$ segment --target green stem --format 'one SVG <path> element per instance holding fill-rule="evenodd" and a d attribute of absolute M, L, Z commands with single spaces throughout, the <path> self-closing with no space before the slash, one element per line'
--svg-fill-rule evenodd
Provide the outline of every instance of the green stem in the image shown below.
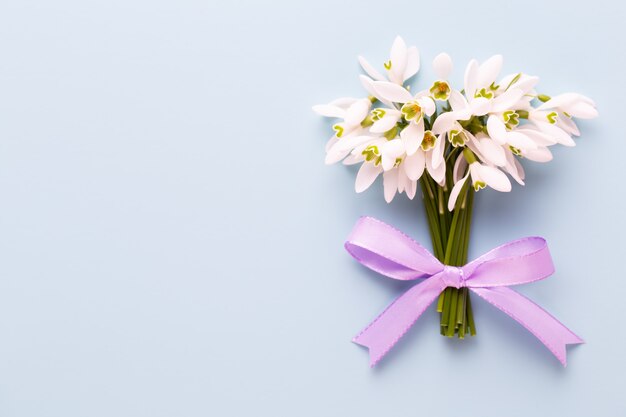
<path fill-rule="evenodd" d="M 454 336 L 456 328 L 456 311 L 457 307 L 459 290 L 455 288 L 449 288 L 451 291 L 449 312 L 448 313 L 448 325 L 446 335 L 450 337 Z"/>
<path fill-rule="evenodd" d="M 433 248 L 436 256 L 439 260 L 443 255 L 443 245 L 441 239 L 439 224 L 438 218 L 436 214 L 435 195 L 433 191 L 426 180 L 423 175 L 420 181 L 422 189 L 424 204 L 425 209 L 431 231 L 431 236 L 433 243 Z"/>
<path fill-rule="evenodd" d="M 453 211 L 447 210 L 447 203 L 451 189 L 447 185 L 453 183 L 451 168 L 446 171 L 446 182 L 444 187 L 439 186 L 426 172 L 420 180 L 420 184 L 424 198 L 424 206 L 429 225 L 434 254 L 444 265 L 461 266 L 467 262 L 467 255 L 469 242 L 474 192 L 469 181 L 462 187 Z M 468 334 L 475 335 L 476 333 L 469 292 L 467 288 L 460 289 L 448 287 L 440 295 L 437 304 L 437 311 L 441 313 L 440 326 L 440 334 L 451 337 L 457 334 L 459 338 L 464 338 Z M 460 150 L 454 149 L 450 151 L 460 155 Z M 455 157 L 448 153 L 448 158 L 453 161 Z"/>

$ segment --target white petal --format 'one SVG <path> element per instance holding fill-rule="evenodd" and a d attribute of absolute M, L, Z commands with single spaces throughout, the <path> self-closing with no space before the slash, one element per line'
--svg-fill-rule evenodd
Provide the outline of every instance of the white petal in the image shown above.
<path fill-rule="evenodd" d="M 368 144 L 379 139 L 375 137 L 364 135 L 355 135 L 350 137 L 341 138 L 338 142 L 333 148 L 340 150 L 351 150 L 364 144 Z"/>
<path fill-rule="evenodd" d="M 393 82 L 397 84 L 402 84 L 407 62 L 407 48 L 405 43 L 403 39 L 398 35 L 395 39 L 390 52 L 391 67 L 390 74 Z"/>
<path fill-rule="evenodd" d="M 393 199 L 397 191 L 398 187 L 398 169 L 393 169 L 395 170 L 388 171 L 383 174 L 384 197 L 387 203 L 390 203 Z"/>
<path fill-rule="evenodd" d="M 499 166 L 504 166 L 506 163 L 506 157 L 505 152 L 501 145 L 500 145 L 490 138 L 484 138 L 478 140 L 478 146 L 482 154 L 487 160 L 486 162 Z"/>
<path fill-rule="evenodd" d="M 365 143 L 355 147 L 351 153 L 353 155 L 360 155 L 362 156 L 363 151 L 369 146 L 381 146 L 387 140 L 384 138 L 377 138 L 371 142 Z"/>
<path fill-rule="evenodd" d="M 313 111 L 322 116 L 327 117 L 343 118 L 346 114 L 346 110 L 334 105 L 329 104 L 325 105 L 316 105 L 312 107 Z"/>
<path fill-rule="evenodd" d="M 336 149 L 332 148 L 331 151 L 326 154 L 325 160 L 325 164 L 330 165 L 338 162 L 345 158 L 347 156 L 348 156 L 351 151 L 351 149 Z"/>
<path fill-rule="evenodd" d="M 420 66 L 420 62 L 419 53 L 416 47 L 412 46 L 407 49 L 407 62 L 403 78 L 405 82 L 419 71 Z"/>
<path fill-rule="evenodd" d="M 523 134 L 528 137 L 532 140 L 539 146 L 548 146 L 553 145 L 557 143 L 552 137 L 543 132 L 527 127 L 519 128 L 515 129 L 516 134 L 517 133 Z M 524 125 L 527 126 L 533 126 L 531 125 Z"/>
<path fill-rule="evenodd" d="M 435 57 L 433 61 L 433 66 L 435 73 L 440 80 L 446 80 L 448 79 L 452 69 L 452 61 L 450 57 L 447 53 L 441 53 Z"/>
<path fill-rule="evenodd" d="M 399 85 L 384 81 L 374 81 L 373 84 L 375 90 L 380 97 L 389 101 L 399 103 L 405 103 L 412 100 L 413 96 L 403 87 Z"/>
<path fill-rule="evenodd" d="M 397 189 L 398 193 L 402 193 L 409 182 L 409 180 L 405 174 L 403 169 L 399 168 L 395 170 L 398 172 L 397 179 Z"/>
<path fill-rule="evenodd" d="M 422 107 L 423 111 L 427 116 L 431 116 L 436 110 L 436 105 L 434 101 L 431 97 L 425 96 L 427 97 L 421 97 L 417 99 L 418 104 Z"/>
<path fill-rule="evenodd" d="M 469 104 L 466 98 L 458 91 L 453 89 L 450 93 L 449 102 L 453 111 L 465 110 L 469 108 Z"/>
<path fill-rule="evenodd" d="M 551 136 L 556 142 L 565 146 L 575 146 L 575 143 L 571 137 L 565 131 L 558 127 L 552 124 L 544 122 L 534 121 L 535 125 L 543 132 Z"/>
<path fill-rule="evenodd" d="M 481 116 L 486 114 L 490 111 L 491 107 L 491 100 L 483 97 L 474 98 L 469 102 L 471 110 L 474 115 Z"/>
<path fill-rule="evenodd" d="M 510 87 L 514 87 L 520 90 L 525 94 L 529 93 L 539 82 L 539 77 L 522 75 L 522 77 L 515 83 Z M 501 83 L 501 87 L 505 88 L 508 86 L 508 82 L 506 83 Z"/>
<path fill-rule="evenodd" d="M 465 96 L 470 98 L 474 97 L 477 85 L 478 73 L 478 64 L 476 60 L 472 59 L 468 64 L 465 73 L 464 80 Z"/>
<path fill-rule="evenodd" d="M 372 78 L 376 80 L 381 81 L 385 80 L 386 78 L 371 65 L 364 57 L 360 56 L 359 55 L 358 60 L 359 62 L 364 71 Z"/>
<path fill-rule="evenodd" d="M 448 209 L 449 211 L 453 211 L 457 200 L 460 193 L 469 175 L 469 171 L 463 178 L 455 183 L 450 193 L 449 199 L 448 202 Z"/>
<path fill-rule="evenodd" d="M 391 129 L 395 126 L 400 117 L 400 112 L 392 112 L 386 110 L 387 114 L 373 124 L 370 128 L 370 132 L 375 133 L 382 133 L 386 132 Z"/>
<path fill-rule="evenodd" d="M 417 150 L 421 144 L 423 139 L 424 133 L 424 123 L 421 119 L 419 123 L 411 123 L 401 131 L 400 136 L 404 143 L 405 148 L 407 155 L 413 155 Z"/>
<path fill-rule="evenodd" d="M 347 125 L 354 126 L 360 124 L 367 116 L 371 106 L 371 102 L 369 99 L 365 98 L 354 103 L 347 109 L 344 121 Z"/>
<path fill-rule="evenodd" d="M 444 151 L 446 143 L 445 142 L 445 132 L 437 137 L 436 142 L 435 140 L 435 145 L 432 151 L 432 167 L 435 169 L 439 168 L 440 164 L 444 163 Z"/>
<path fill-rule="evenodd" d="M 432 156 L 433 150 L 427 152 L 425 156 L 426 162 L 426 168 L 431 176 L 438 184 L 442 185 L 445 180 L 445 163 L 441 163 L 436 169 L 432 165 Z"/>
<path fill-rule="evenodd" d="M 559 115 L 559 118 L 557 120 L 557 125 L 569 134 L 571 135 L 580 136 L 580 132 L 575 122 L 570 118 L 564 115 Z"/>
<path fill-rule="evenodd" d="M 405 172 L 407 176 L 410 180 L 414 181 L 418 180 L 421 176 L 424 170 L 425 166 L 425 153 L 420 149 L 412 155 L 406 157 L 402 164 L 404 166 Z"/>
<path fill-rule="evenodd" d="M 448 131 L 454 127 L 457 120 L 467 120 L 470 116 L 469 109 L 461 111 L 453 111 L 444 113 L 437 117 L 433 125 L 432 130 L 433 134 L 440 134 Z"/>
<path fill-rule="evenodd" d="M 516 88 L 512 88 L 493 99 L 491 112 L 503 112 L 507 110 L 512 109 L 517 102 L 521 99 L 524 94 L 522 90 Z"/>
<path fill-rule="evenodd" d="M 517 160 L 517 159 L 510 150 L 507 150 L 506 156 L 507 158 L 507 163 L 505 167 L 506 170 L 511 176 L 515 181 L 521 185 L 524 185 L 523 176 L 524 178 L 524 171 L 521 165 Z"/>
<path fill-rule="evenodd" d="M 358 163 L 363 162 L 364 159 L 362 155 L 358 155 L 351 154 L 346 157 L 342 162 L 345 165 L 353 165 Z"/>
<path fill-rule="evenodd" d="M 371 186 L 371 185 L 382 171 L 382 167 L 369 162 L 364 162 L 358 172 L 355 183 L 355 191 L 359 193 L 364 191 Z"/>
<path fill-rule="evenodd" d="M 525 172 L 523 167 L 516 157 L 515 159 L 514 157 L 514 163 L 518 173 L 519 177 L 521 181 L 517 181 L 522 185 L 524 185 L 523 181 L 525 178 Z"/>
<path fill-rule="evenodd" d="M 555 108 L 563 108 L 580 101 L 581 95 L 574 93 L 564 93 L 553 97 L 544 103 L 537 107 L 537 110 L 545 110 Z"/>
<path fill-rule="evenodd" d="M 477 138 L 468 131 L 465 131 L 465 134 L 469 137 L 469 141 L 465 144 L 477 157 L 480 161 L 485 161 L 486 159 L 476 145 L 477 141 Z M 478 134 L 480 135 L 482 139 L 482 135 Z M 483 134 L 485 137 L 487 136 Z"/>
<path fill-rule="evenodd" d="M 550 162 L 553 158 L 551 151 L 546 147 L 539 147 L 539 148 L 531 150 L 524 151 L 523 154 L 524 157 L 532 161 L 539 162 Z"/>
<path fill-rule="evenodd" d="M 325 146 L 325 151 L 328 152 L 339 140 L 339 138 L 335 136 L 332 136 L 327 142 Z"/>
<path fill-rule="evenodd" d="M 496 141 L 501 144 L 506 144 L 506 139 L 507 134 L 506 127 L 503 121 L 496 115 L 490 115 L 487 121 L 487 127 L 489 135 L 492 138 Z"/>
<path fill-rule="evenodd" d="M 331 105 L 337 106 L 342 108 L 347 109 L 350 105 L 359 100 L 358 98 L 347 97 L 344 97 L 336 99 L 329 103 Z"/>
<path fill-rule="evenodd" d="M 511 185 L 510 181 L 507 176 L 503 172 L 496 168 L 485 165 L 480 165 L 479 163 L 477 169 L 483 181 L 492 188 L 498 191 L 505 192 L 511 191 Z"/>
<path fill-rule="evenodd" d="M 389 107 L 393 107 L 393 105 L 390 101 L 386 100 L 378 94 L 374 87 L 374 81 L 370 78 L 364 75 L 360 75 L 359 77 L 362 85 L 366 90 L 369 94 L 375 97 L 384 104 Z"/>
<path fill-rule="evenodd" d="M 405 191 L 407 195 L 408 198 L 412 200 L 415 196 L 416 195 L 417 185 L 416 181 L 412 181 L 409 179 L 407 179 L 407 182 L 405 186 Z"/>
<path fill-rule="evenodd" d="M 593 106 L 588 103 L 582 102 L 577 103 L 577 104 L 563 108 L 563 110 L 570 114 L 572 116 L 578 118 L 585 119 L 589 119 L 594 118 L 598 116 L 598 112 Z"/>
<path fill-rule="evenodd" d="M 478 88 L 487 87 L 493 83 L 500 72 L 502 66 L 503 60 L 502 55 L 495 55 L 490 58 L 480 65 L 479 69 L 479 73 L 477 86 Z"/>
<path fill-rule="evenodd" d="M 463 174 L 467 169 L 468 168 L 468 164 L 466 160 L 462 154 L 460 154 L 455 162 L 455 164 L 453 168 L 453 173 L 452 178 L 455 183 L 459 181 L 461 178 Z"/>
<path fill-rule="evenodd" d="M 555 108 L 560 109 L 575 117 L 582 118 L 591 118 L 596 117 L 598 113 L 592 100 L 580 94 L 574 93 L 564 93 L 552 98 L 538 107 L 537 110 L 545 110 Z"/>
<path fill-rule="evenodd" d="M 327 154 L 325 160 L 325 164 L 333 164 L 343 159 L 355 148 L 363 144 L 367 144 L 377 139 L 369 136 L 349 136 L 351 137 L 342 138 L 334 143 L 327 151 Z"/>
<path fill-rule="evenodd" d="M 538 144 L 526 135 L 519 133 L 515 131 L 507 132 L 506 138 L 507 144 L 520 149 L 523 150 L 536 149 Z"/>
<path fill-rule="evenodd" d="M 397 158 L 404 154 L 404 147 L 403 143 L 401 139 L 395 139 L 385 143 L 381 146 L 381 150 L 382 162 L 383 170 L 387 171 L 393 169 L 394 165 Z"/>

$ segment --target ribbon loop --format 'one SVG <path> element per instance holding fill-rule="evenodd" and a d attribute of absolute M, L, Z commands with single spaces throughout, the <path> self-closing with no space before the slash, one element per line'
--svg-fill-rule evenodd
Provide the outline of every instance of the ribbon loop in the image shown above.
<path fill-rule="evenodd" d="M 362 217 L 357 223 L 345 245 L 346 249 L 358 262 L 383 275 L 401 280 L 427 279 L 415 285 L 398 298 L 352 341 L 369 348 L 372 367 L 387 353 L 446 287 L 466 287 L 520 323 L 544 344 L 565 367 L 566 364 L 566 345 L 585 342 L 542 308 L 508 287 L 544 279 L 555 271 L 545 240 L 539 237 L 524 238 L 499 246 L 462 267 L 444 265 L 424 248 L 408 236 L 389 225 L 370 217 Z"/>
<path fill-rule="evenodd" d="M 405 234 L 379 220 L 369 217 L 362 217 L 358 221 L 351 234 L 345 243 L 346 250 L 361 263 L 371 269 L 383 275 L 400 280 L 412 280 L 435 274 L 443 269 L 443 265 L 426 249 Z"/>

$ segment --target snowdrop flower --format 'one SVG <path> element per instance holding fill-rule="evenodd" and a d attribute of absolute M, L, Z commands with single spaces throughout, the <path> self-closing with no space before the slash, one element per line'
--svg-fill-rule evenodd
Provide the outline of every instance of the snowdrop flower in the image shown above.
<path fill-rule="evenodd" d="M 406 191 L 408 196 L 412 199 L 415 195 L 416 189 L 416 181 L 409 179 L 402 163 L 404 152 L 401 141 L 397 139 L 389 141 L 381 138 L 370 143 L 363 149 L 355 149 L 355 153 L 353 156 L 355 162 L 363 162 L 357 174 L 355 185 L 355 191 L 358 193 L 362 192 L 369 188 L 380 174 L 383 174 L 384 197 L 387 202 L 391 202 L 398 191 L 399 193 Z"/>
<path fill-rule="evenodd" d="M 542 94 L 538 98 L 545 102 L 535 109 L 532 109 L 529 114 L 529 120 L 532 121 L 539 130 L 554 138 L 556 142 L 568 146 L 576 146 L 571 136 L 579 136 L 580 132 L 572 117 L 587 119 L 597 117 L 598 113 L 592 100 L 580 94 L 572 93 L 566 93 L 551 98 Z"/>
<path fill-rule="evenodd" d="M 342 161 L 347 165 L 361 164 L 356 177 L 355 190 L 363 193 L 382 173 L 385 200 L 391 202 L 397 193 L 406 193 L 409 198 L 415 197 L 418 181 L 435 181 L 449 197 L 448 208 L 452 211 L 463 188 L 471 179 L 471 187 L 476 191 L 488 187 L 503 192 L 511 191 L 511 179 L 524 186 L 524 170 L 520 161 L 549 162 L 553 157 L 550 147 L 557 144 L 575 146 L 574 137 L 580 134 L 574 118 L 586 119 L 596 117 L 598 113 L 592 100 L 580 94 L 568 93 L 550 97 L 536 92 L 539 78 L 519 72 L 507 75 L 498 80 L 503 63 L 502 56 L 496 54 L 482 63 L 471 59 L 465 70 L 462 90 L 454 89 L 449 80 L 453 65 L 449 54 L 441 53 L 434 58 L 433 65 L 437 79 L 415 95 L 403 84 L 419 70 L 419 57 L 416 47 L 407 47 L 402 38 L 396 37 L 383 73 L 379 72 L 362 57 L 358 59 L 366 74 L 359 77 L 367 93 L 365 98 L 343 98 L 312 108 L 320 115 L 339 119 L 333 126 L 334 133 L 326 145 L 326 164 Z"/>
<path fill-rule="evenodd" d="M 435 57 L 433 61 L 433 67 L 438 79 L 434 82 L 429 90 L 431 97 L 436 100 L 443 101 L 448 100 L 451 92 L 451 88 L 448 81 L 448 78 L 452 70 L 452 61 L 450 56 L 446 53 L 441 53 Z"/>
<path fill-rule="evenodd" d="M 368 114 L 372 103 L 370 99 L 341 98 L 325 105 L 317 105 L 313 107 L 314 111 L 323 116 L 344 119 L 333 125 L 334 134 L 327 143 L 326 150 L 327 152 L 326 163 L 331 164 L 339 161 L 346 157 L 354 147 L 371 137 L 367 135 L 367 131 L 362 125 Z"/>
<path fill-rule="evenodd" d="M 407 155 L 404 164 L 408 178 L 414 180 L 418 180 L 425 170 L 437 183 L 442 184 L 445 182 L 445 173 L 446 167 L 444 158 L 445 138 L 441 136 L 436 136 L 430 131 L 425 131 L 420 145 L 416 152 L 411 155 Z"/>
<path fill-rule="evenodd" d="M 544 96 L 540 97 L 540 100 L 546 101 L 536 109 L 539 111 L 552 110 L 568 115 L 568 117 L 574 117 L 584 119 L 589 119 L 597 117 L 598 113 L 595 107 L 595 103 L 589 98 L 583 95 L 575 93 L 565 93 L 551 98 Z"/>
<path fill-rule="evenodd" d="M 465 167 L 467 172 L 463 177 L 457 180 L 451 191 L 448 203 L 448 208 L 451 212 L 456 205 L 456 201 L 461 191 L 467 180 L 471 177 L 472 186 L 476 192 L 488 186 L 498 191 L 505 192 L 511 191 L 511 183 L 505 174 L 497 168 L 480 163 L 472 152 L 466 148 L 457 160 L 455 166 L 456 176 Z"/>
<path fill-rule="evenodd" d="M 358 57 L 359 62 L 364 71 L 368 74 L 371 79 L 378 81 L 386 81 L 387 79 L 398 85 L 402 85 L 419 71 L 420 65 L 419 52 L 415 46 L 409 47 L 399 35 L 394 41 L 391 48 L 389 60 L 385 61 L 384 66 L 387 76 L 386 78 L 379 72 L 362 56 Z"/>

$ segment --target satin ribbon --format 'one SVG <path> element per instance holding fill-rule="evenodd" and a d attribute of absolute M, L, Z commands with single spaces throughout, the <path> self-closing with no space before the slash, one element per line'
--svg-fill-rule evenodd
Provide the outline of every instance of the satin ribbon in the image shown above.
<path fill-rule="evenodd" d="M 566 366 L 566 345 L 585 342 L 551 315 L 529 299 L 507 287 L 542 280 L 555 271 L 545 239 L 538 237 L 522 238 L 497 247 L 462 267 L 445 266 L 427 250 L 402 232 L 374 218 L 362 217 L 357 223 L 345 244 L 347 251 L 360 263 L 381 274 L 397 280 L 407 280 L 426 279 L 408 290 L 387 307 L 378 317 L 354 338 L 354 342 L 369 349 L 370 365 L 374 366 L 399 340 L 446 287 L 467 288 L 517 321 L 534 335 Z"/>

